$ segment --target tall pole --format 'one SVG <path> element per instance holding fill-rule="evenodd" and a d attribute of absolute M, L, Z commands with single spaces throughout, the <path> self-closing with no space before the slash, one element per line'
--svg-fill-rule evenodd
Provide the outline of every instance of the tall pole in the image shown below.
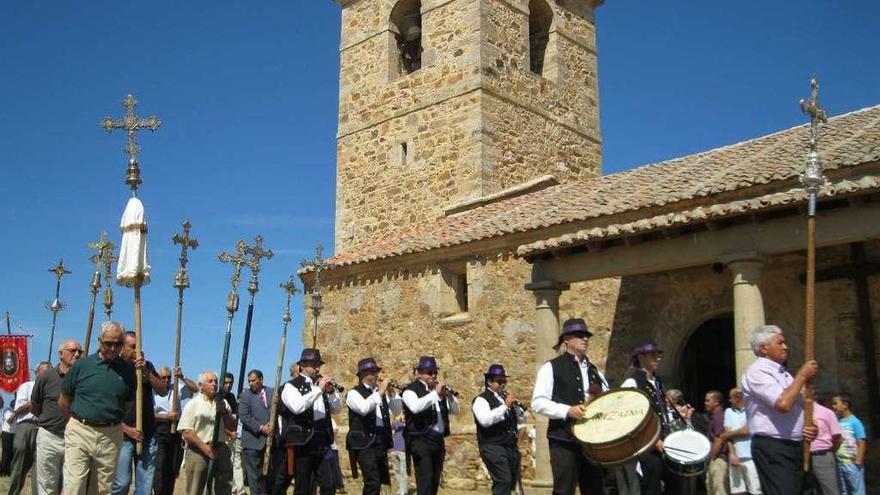
<path fill-rule="evenodd" d="M 54 300 L 46 305 L 46 307 L 52 314 L 52 320 L 50 334 L 48 357 L 47 361 L 51 363 L 53 353 L 52 348 L 54 344 L 54 339 L 57 316 L 58 312 L 62 311 L 67 305 L 60 300 L 60 292 L 61 280 L 63 276 L 72 273 L 63 266 L 63 260 L 59 259 L 58 265 L 55 267 L 48 270 L 56 275 L 56 287 Z"/>
<path fill-rule="evenodd" d="M 800 106 L 803 112 L 810 116 L 810 141 L 805 171 L 801 176 L 801 182 L 808 194 L 807 229 L 807 249 L 805 323 L 805 362 L 815 360 L 815 245 L 817 197 L 820 187 L 824 184 L 823 165 L 818 152 L 817 140 L 819 122 L 827 122 L 827 114 L 819 105 L 818 98 L 819 80 L 814 76 L 811 81 L 811 98 L 800 100 Z M 814 386 L 811 379 L 806 385 L 804 393 L 804 426 L 813 426 Z M 805 440 L 803 444 L 803 470 L 810 471 L 810 442 Z"/>
<path fill-rule="evenodd" d="M 7 331 L 7 335 L 11 335 L 11 317 L 9 312 L 7 311 L 5 315 Z"/>
<path fill-rule="evenodd" d="M 115 245 L 107 239 L 107 233 L 102 230 L 98 240 L 88 244 L 88 247 L 97 251 L 89 258 L 95 265 L 95 269 L 90 286 L 90 291 L 92 295 L 90 305 L 85 335 L 83 343 L 84 353 L 87 357 L 89 351 L 93 327 L 97 295 L 101 286 L 101 279 L 104 259 L 108 254 L 108 249 L 111 254 L 112 250 Z"/>
<path fill-rule="evenodd" d="M 267 476 L 270 463 L 271 449 L 274 439 L 276 431 L 276 420 L 280 399 L 280 389 L 284 358 L 286 347 L 286 339 L 288 326 L 291 320 L 290 308 L 291 300 L 294 294 L 298 292 L 292 274 L 288 281 L 280 286 L 285 292 L 287 296 L 284 315 L 282 316 L 283 325 L 277 362 L 272 401 L 270 408 L 268 420 L 268 430 L 267 441 L 262 469 L 262 475 Z"/>
<path fill-rule="evenodd" d="M 307 270 L 314 271 L 314 280 L 311 285 L 309 307 L 313 314 L 312 348 L 317 348 L 318 318 L 323 308 L 320 274 L 327 266 L 326 262 L 322 258 L 323 246 L 319 244 L 315 247 L 316 257 L 312 260 L 303 260 L 300 265 Z"/>
<path fill-rule="evenodd" d="M 175 234 L 172 238 L 173 244 L 181 244 L 181 253 L 179 259 L 180 264 L 174 279 L 173 285 L 178 291 L 176 330 L 172 392 L 170 411 L 172 418 L 177 409 L 179 390 L 179 377 L 177 371 L 180 365 L 180 350 L 182 335 L 182 315 L 184 290 L 190 286 L 187 268 L 188 258 L 187 250 L 190 248 L 194 250 L 198 248 L 198 240 L 189 236 L 191 224 L 188 220 L 182 224 L 183 235 Z M 177 419 L 171 419 L 171 434 L 177 433 Z"/>
<path fill-rule="evenodd" d="M 247 262 L 246 251 L 247 245 L 240 239 L 236 245 L 236 254 L 226 252 L 222 253 L 218 257 L 221 262 L 233 264 L 233 274 L 231 280 L 231 287 L 227 297 L 226 305 L 227 315 L 227 325 L 224 337 L 224 345 L 220 373 L 218 377 L 217 392 L 215 396 L 215 413 L 211 443 L 212 448 L 217 444 L 221 426 L 221 417 L 219 410 L 224 395 L 222 384 L 227 368 L 232 327 L 234 316 L 239 306 L 239 298 L 238 289 L 242 266 Z M 208 463 L 205 492 L 209 495 L 213 494 L 213 480 L 216 467 L 213 458 Z"/>
<path fill-rule="evenodd" d="M 251 276 L 248 287 L 249 299 L 241 359 L 236 396 L 240 395 L 243 389 L 244 377 L 246 370 L 250 336 L 253 316 L 255 294 L 259 291 L 258 275 L 260 270 L 260 262 L 261 258 L 271 259 L 274 256 L 272 250 L 263 250 L 263 239 L 261 235 L 257 235 L 255 239 L 255 246 L 246 246 L 245 252 L 251 257 L 245 262 L 251 271 Z"/>
<path fill-rule="evenodd" d="M 134 113 L 138 101 L 130 94 L 123 99 L 123 105 L 126 110 L 125 116 L 117 119 L 106 117 L 101 122 L 102 127 L 109 133 L 116 129 L 125 130 L 127 137 L 127 144 L 125 151 L 129 157 L 125 183 L 130 187 L 131 195 L 124 210 L 120 225 L 122 236 L 120 251 L 121 259 L 117 266 L 116 282 L 124 286 L 132 287 L 134 292 L 134 321 L 136 340 L 135 345 L 137 358 L 143 357 L 142 346 L 142 310 L 141 287 L 149 282 L 150 267 L 147 261 L 146 243 L 147 225 L 143 205 L 138 196 L 138 188 L 142 182 L 137 157 L 140 149 L 137 143 L 137 132 L 146 128 L 153 132 L 162 124 L 156 116 L 141 118 Z M 136 430 L 143 432 L 143 370 L 139 368 L 136 371 Z M 136 445 L 136 454 L 141 455 L 143 446 L 139 440 Z"/>

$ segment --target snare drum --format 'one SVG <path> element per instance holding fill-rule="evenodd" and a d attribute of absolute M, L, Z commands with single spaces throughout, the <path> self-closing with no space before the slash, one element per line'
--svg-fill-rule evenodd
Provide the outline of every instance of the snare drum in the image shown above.
<path fill-rule="evenodd" d="M 663 456 L 671 471 L 685 477 L 697 476 L 706 472 L 710 462 L 711 443 L 706 436 L 693 430 L 684 430 L 671 433 L 664 439 L 664 451 Z"/>
<path fill-rule="evenodd" d="M 628 462 L 652 447 L 657 441 L 660 434 L 660 426 L 659 419 L 652 409 L 648 396 L 640 390 L 628 388 L 612 390 L 598 395 L 586 405 L 584 417 L 573 424 L 572 431 L 574 437 L 582 444 L 585 454 L 593 461 L 601 465 L 612 466 Z"/>

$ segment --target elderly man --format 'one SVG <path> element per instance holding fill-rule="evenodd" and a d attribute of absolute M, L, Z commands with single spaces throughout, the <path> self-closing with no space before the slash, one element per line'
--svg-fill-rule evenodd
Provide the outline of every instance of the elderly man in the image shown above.
<path fill-rule="evenodd" d="M 142 377 L 143 381 L 141 406 L 142 412 L 142 430 L 136 430 L 136 410 L 129 411 L 122 424 L 124 439 L 117 466 L 116 474 L 112 487 L 112 495 L 128 494 L 132 478 L 132 464 L 134 464 L 135 478 L 135 495 L 151 495 L 156 463 L 157 440 L 155 434 L 154 405 L 154 394 L 165 395 L 169 388 L 167 382 L 159 377 L 154 366 L 150 361 L 146 361 L 146 371 Z M 124 359 L 133 365 L 138 357 L 136 351 L 136 333 L 128 331 L 124 335 L 124 344 L 121 354 Z M 139 442 L 142 446 L 141 454 L 136 454 L 136 447 Z"/>
<path fill-rule="evenodd" d="M 218 381 L 216 373 L 212 371 L 204 371 L 199 376 L 200 393 L 184 407 L 177 427 L 188 446 L 185 458 L 186 484 L 186 495 L 201 495 L 206 487 L 209 460 L 213 460 L 215 469 L 213 492 L 219 495 L 230 495 L 232 488 L 232 473 L 231 454 L 227 442 L 226 430 L 234 430 L 237 422 L 232 414 L 230 405 L 224 400 L 215 401 L 218 390 Z M 216 442 L 212 442 L 215 422 L 215 418 L 218 413 L 223 423 L 219 429 L 219 435 Z"/>
<path fill-rule="evenodd" d="M 177 422 L 183 407 L 188 401 L 183 400 L 185 395 L 190 395 L 194 392 L 198 392 L 198 384 L 184 376 L 182 371 L 179 367 L 174 371 L 179 380 L 178 403 L 171 413 L 172 391 L 172 386 L 165 395 L 154 394 L 154 417 L 156 425 L 157 448 L 156 455 L 156 466 L 153 484 L 153 490 L 156 495 L 172 495 L 183 456 L 181 451 L 183 443 L 179 432 L 172 433 L 172 424 Z M 159 377 L 167 384 L 171 385 L 172 373 L 170 367 L 164 366 L 159 368 Z"/>
<path fill-rule="evenodd" d="M 123 433 L 120 424 L 135 398 L 136 390 L 135 367 L 143 369 L 146 362 L 142 359 L 135 360 L 135 366 L 120 357 L 124 339 L 122 326 L 118 322 L 107 321 L 102 324 L 96 353 L 76 361 L 62 381 L 59 408 L 71 418 L 65 429 L 65 459 L 63 473 L 63 493 L 84 495 L 87 485 L 91 493 L 110 493 L 123 438 Z"/>
<path fill-rule="evenodd" d="M 807 361 L 793 377 L 786 368 L 789 352 L 782 330 L 775 325 L 763 325 L 754 329 L 751 338 L 751 347 L 757 358 L 742 377 L 742 386 L 747 406 L 748 428 L 752 436 L 752 454 L 756 465 L 763 493 L 767 495 L 788 495 L 801 493 L 803 484 L 803 457 L 801 445 L 802 440 L 815 440 L 817 433 L 816 425 L 804 425 L 802 390 L 806 384 L 819 371 L 816 361 Z"/>
<path fill-rule="evenodd" d="M 547 436 L 549 441 L 550 461 L 553 478 L 553 495 L 574 495 L 576 485 L 583 494 L 596 494 L 602 491 L 603 477 L 601 468 L 589 462 L 584 455 L 579 443 L 572 437 L 571 424 L 585 415 L 583 405 L 590 398 L 608 389 L 607 381 L 587 357 L 589 339 L 592 335 L 583 319 L 575 318 L 564 322 L 554 350 L 558 350 L 564 344 L 565 352 L 543 364 L 538 372 L 532 398 L 532 406 L 535 412 L 549 417 Z"/>
<path fill-rule="evenodd" d="M 10 488 L 8 494 L 17 495 L 23 490 L 26 478 L 34 462 L 38 429 L 35 415 L 31 398 L 33 389 L 36 381 L 32 380 L 20 385 L 16 392 L 13 413 L 8 422 L 16 421 L 16 433 L 14 441 Z M 47 362 L 42 362 L 37 366 L 36 375 L 38 376 L 51 368 L 51 364 Z"/>
<path fill-rule="evenodd" d="M 64 432 L 69 418 L 57 407 L 61 391 L 61 383 L 64 377 L 84 351 L 76 340 L 70 339 L 61 343 L 58 351 L 59 365 L 38 375 L 31 396 L 31 410 L 38 417 L 37 422 L 39 427 L 36 437 L 36 462 L 35 473 L 38 495 L 59 494 L 61 487 L 61 475 L 64 459 Z"/>

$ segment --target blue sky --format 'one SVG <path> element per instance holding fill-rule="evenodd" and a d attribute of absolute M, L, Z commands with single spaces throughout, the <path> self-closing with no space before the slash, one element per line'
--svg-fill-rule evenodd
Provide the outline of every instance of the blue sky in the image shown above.
<path fill-rule="evenodd" d="M 273 375 L 285 295 L 277 287 L 319 243 L 332 247 L 339 31 L 339 7 L 331 0 L 300 0 L 287 2 L 4 2 L 0 8 L 0 220 L 5 238 L 0 255 L 0 312 L 11 311 L 15 326 L 35 335 L 31 343 L 32 363 L 46 358 L 50 315 L 42 305 L 53 296 L 54 278 L 48 271 L 61 256 L 74 273 L 63 280 L 62 297 L 70 306 L 59 315 L 56 339 L 83 338 L 90 297 L 88 286 L 92 271 L 86 246 L 104 228 L 118 244 L 118 222 L 126 200 L 124 135 L 105 133 L 98 124 L 105 115 L 120 116 L 122 96 L 132 91 L 140 101 L 139 115 L 156 115 L 164 122 L 158 133 L 141 135 L 142 193 L 149 221 L 153 283 L 143 289 L 145 353 L 159 365 L 172 361 L 177 292 L 171 287 L 179 250 L 169 241 L 184 219 L 190 220 L 201 247 L 190 255 L 191 288 L 186 292 L 183 366 L 190 376 L 205 368 L 219 368 L 226 317 L 224 306 L 231 269 L 215 259 L 220 251 L 233 249 L 235 241 L 262 234 L 277 256 L 264 263 L 256 305 L 249 363 Z M 815 72 L 822 79 L 822 103 L 833 116 L 880 103 L 880 66 L 877 62 L 879 3 L 871 1 L 642 2 L 610 0 L 598 10 L 599 73 L 605 173 L 745 140 L 805 122 L 796 102 L 809 93 L 809 76 Z M 245 291 L 234 326 L 230 368 L 237 373 L 247 300 Z M 131 289 L 116 288 L 116 318 L 129 325 L 132 319 Z M 303 314 L 298 300 L 287 353 L 289 360 L 299 355 Z"/>

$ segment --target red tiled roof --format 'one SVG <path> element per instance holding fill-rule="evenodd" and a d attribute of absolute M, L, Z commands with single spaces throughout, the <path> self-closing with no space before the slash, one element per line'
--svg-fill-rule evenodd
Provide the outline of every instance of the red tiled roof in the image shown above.
<path fill-rule="evenodd" d="M 401 231 L 380 240 L 369 242 L 328 259 L 330 267 L 339 267 L 463 244 L 495 237 L 646 209 L 645 219 L 657 216 L 656 208 L 686 201 L 688 210 L 697 204 L 713 203 L 712 196 L 775 182 L 782 182 L 790 188 L 790 182 L 802 172 L 809 135 L 809 126 L 804 125 L 736 144 L 588 180 L 570 182 L 497 202 L 439 219 L 426 225 Z M 880 105 L 832 118 L 819 129 L 820 152 L 827 171 L 880 160 Z"/>

